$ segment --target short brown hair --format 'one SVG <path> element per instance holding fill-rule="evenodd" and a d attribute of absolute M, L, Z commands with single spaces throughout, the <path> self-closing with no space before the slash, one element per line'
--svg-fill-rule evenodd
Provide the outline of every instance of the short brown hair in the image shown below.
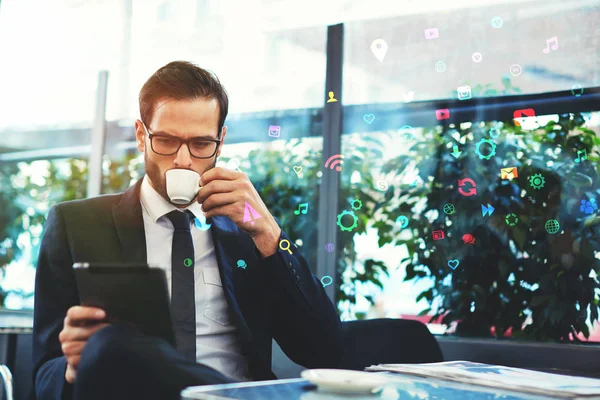
<path fill-rule="evenodd" d="M 177 100 L 190 100 L 202 98 L 215 99 L 219 102 L 219 129 L 217 133 L 220 137 L 228 111 L 228 96 L 226 91 L 215 74 L 199 67 L 191 62 L 183 61 L 173 61 L 157 70 L 145 83 L 140 91 L 139 98 L 140 115 L 143 122 L 149 127 L 152 120 L 156 104 L 160 99 L 167 98 Z"/>

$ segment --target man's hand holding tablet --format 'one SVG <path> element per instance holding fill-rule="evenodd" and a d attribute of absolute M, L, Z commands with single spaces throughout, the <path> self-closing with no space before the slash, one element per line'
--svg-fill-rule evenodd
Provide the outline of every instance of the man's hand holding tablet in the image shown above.
<path fill-rule="evenodd" d="M 65 378 L 68 383 L 73 384 L 75 380 L 77 370 L 82 352 L 89 338 L 96 332 L 109 324 L 104 322 L 106 317 L 105 312 L 100 308 L 80 306 L 73 306 L 68 311 L 64 321 L 63 329 L 59 335 L 59 340 L 61 344 L 61 349 L 67 360 L 67 368 L 65 374 Z"/>

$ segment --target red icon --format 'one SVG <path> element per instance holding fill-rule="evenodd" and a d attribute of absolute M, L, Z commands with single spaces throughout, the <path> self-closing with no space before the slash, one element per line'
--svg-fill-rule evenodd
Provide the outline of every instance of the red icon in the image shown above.
<path fill-rule="evenodd" d="M 445 235 L 443 231 L 441 230 L 437 230 L 432 232 L 433 238 L 433 240 L 439 240 L 444 239 Z"/>
<path fill-rule="evenodd" d="M 514 122 L 516 126 L 521 126 L 521 122 L 519 120 L 520 118 L 535 117 L 535 113 L 534 109 L 530 108 L 526 109 L 515 110 L 513 114 Z"/>
<path fill-rule="evenodd" d="M 475 238 L 470 234 L 464 234 L 462 237 L 464 244 L 474 244 L 475 242 Z"/>
<path fill-rule="evenodd" d="M 463 178 L 465 179 L 460 179 L 458 180 L 459 192 L 464 196 L 471 196 L 476 194 L 476 184 L 472 179 L 468 178 Z M 466 187 L 468 183 L 472 187 L 468 187 L 466 191 L 462 189 L 465 185 Z"/>
<path fill-rule="evenodd" d="M 436 119 L 439 120 L 449 119 L 450 113 L 449 109 L 445 108 L 447 109 L 440 109 L 436 110 Z"/>

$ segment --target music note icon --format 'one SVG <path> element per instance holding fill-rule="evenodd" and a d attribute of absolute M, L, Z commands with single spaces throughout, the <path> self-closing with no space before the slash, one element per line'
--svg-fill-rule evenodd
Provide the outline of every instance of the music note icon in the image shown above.
<path fill-rule="evenodd" d="M 576 163 L 578 163 L 582 161 L 587 159 L 587 153 L 586 149 L 582 149 L 584 150 L 578 150 L 577 153 L 578 158 L 573 161 Z M 583 153 L 583 158 L 582 156 Z"/>
<path fill-rule="evenodd" d="M 547 54 L 550 53 L 551 50 L 557 50 L 558 48 L 558 40 L 557 36 L 551 38 L 546 41 L 546 48 L 542 49 L 543 53 Z"/>
<path fill-rule="evenodd" d="M 298 205 L 298 210 L 295 210 L 294 213 L 295 215 L 299 215 L 301 211 L 303 215 L 304 214 L 307 214 L 308 210 L 308 203 L 302 203 Z"/>

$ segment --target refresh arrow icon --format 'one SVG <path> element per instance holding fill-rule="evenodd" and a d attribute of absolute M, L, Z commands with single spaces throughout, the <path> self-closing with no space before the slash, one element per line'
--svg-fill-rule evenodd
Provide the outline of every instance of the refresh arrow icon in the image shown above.
<path fill-rule="evenodd" d="M 472 179 L 468 178 L 463 178 L 465 179 L 458 179 L 458 189 L 461 195 L 466 196 L 471 196 L 476 194 L 476 184 Z M 463 190 L 463 187 L 467 186 L 469 185 L 472 187 L 468 187 L 467 190 Z"/>

